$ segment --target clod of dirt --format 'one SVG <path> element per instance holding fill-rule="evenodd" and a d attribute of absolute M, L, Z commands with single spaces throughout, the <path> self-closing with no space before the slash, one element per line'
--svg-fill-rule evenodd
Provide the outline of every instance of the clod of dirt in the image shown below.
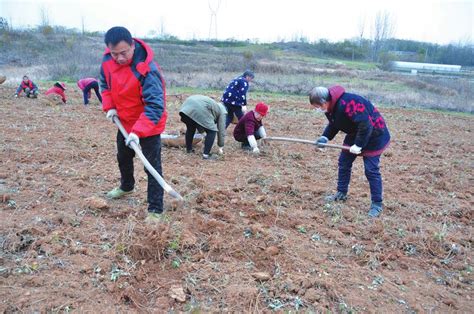
<path fill-rule="evenodd" d="M 184 207 L 184 202 L 179 200 L 173 199 L 171 199 L 165 203 L 165 207 L 166 209 L 171 211 L 175 211 Z"/>
<path fill-rule="evenodd" d="M 454 300 L 450 299 L 443 299 L 442 302 L 450 307 L 454 307 L 452 308 L 457 309 L 456 302 Z"/>
<path fill-rule="evenodd" d="M 85 200 L 86 205 L 90 208 L 95 209 L 102 209 L 100 210 L 108 209 L 109 207 L 109 206 L 106 201 L 107 200 L 94 196 L 93 196 L 86 199 Z"/>
<path fill-rule="evenodd" d="M 177 301 L 182 303 L 186 301 L 186 295 L 182 286 L 176 285 L 172 285 L 169 291 L 169 296 Z"/>
<path fill-rule="evenodd" d="M 197 238 L 194 234 L 187 230 L 184 230 L 181 235 L 181 241 L 183 246 L 187 247 L 191 247 L 197 244 Z"/>
<path fill-rule="evenodd" d="M 11 198 L 10 195 L 6 194 L 2 194 L 1 197 L 1 202 L 4 203 L 8 202 Z"/>
<path fill-rule="evenodd" d="M 266 247 L 265 252 L 269 255 L 274 256 L 280 253 L 278 252 L 280 251 L 278 247 L 274 246 L 271 246 L 267 248 Z"/>
<path fill-rule="evenodd" d="M 271 279 L 271 275 L 269 273 L 265 272 L 257 272 L 250 274 L 258 281 L 267 281 Z"/>
<path fill-rule="evenodd" d="M 122 295 L 123 300 L 132 302 L 137 308 L 143 307 L 146 303 L 147 301 L 145 296 L 134 288 L 133 287 L 130 287 L 126 288 Z"/>
<path fill-rule="evenodd" d="M 321 297 L 321 295 L 316 289 L 312 288 L 311 288 L 307 290 L 304 296 L 306 300 L 307 300 L 312 303 L 320 301 Z"/>

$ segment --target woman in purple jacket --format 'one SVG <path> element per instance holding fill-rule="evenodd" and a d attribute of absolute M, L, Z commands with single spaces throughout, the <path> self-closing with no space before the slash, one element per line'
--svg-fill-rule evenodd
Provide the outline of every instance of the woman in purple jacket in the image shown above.
<path fill-rule="evenodd" d="M 342 86 L 334 86 L 329 89 L 325 87 L 315 87 L 310 93 L 309 98 L 310 104 L 320 111 L 324 112 L 329 122 L 321 136 L 317 139 L 316 143 L 319 147 L 324 148 L 324 144 L 333 139 L 340 130 L 347 134 L 344 140 L 344 145 L 350 147 L 349 152 L 342 150 L 338 162 L 339 169 L 338 174 L 337 192 L 326 199 L 328 201 L 346 201 L 351 175 L 352 165 L 357 156 L 362 156 L 364 164 L 366 178 L 368 179 L 371 193 L 371 204 L 368 215 L 372 217 L 378 217 L 382 210 L 382 179 L 379 168 L 380 157 L 383 151 L 388 147 L 390 140 L 390 134 L 386 124 L 381 114 L 371 102 L 356 94 L 346 93 Z"/>
<path fill-rule="evenodd" d="M 265 117 L 269 109 L 269 107 L 264 103 L 262 102 L 257 104 L 255 110 L 249 112 L 244 115 L 239 121 L 235 128 L 233 133 L 235 140 L 242 143 L 242 149 L 249 150 L 258 155 L 260 151 L 257 144 L 257 140 L 266 137 L 266 132 L 264 127 L 262 123 L 263 118 Z"/>

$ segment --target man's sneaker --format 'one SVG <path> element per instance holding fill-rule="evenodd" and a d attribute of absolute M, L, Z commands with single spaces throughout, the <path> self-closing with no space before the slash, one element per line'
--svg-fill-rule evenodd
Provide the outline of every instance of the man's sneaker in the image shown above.
<path fill-rule="evenodd" d="M 378 217 L 382 211 L 383 210 L 382 203 L 383 202 L 372 202 L 371 206 L 370 207 L 369 214 L 368 212 L 369 217 L 374 218 Z"/>
<path fill-rule="evenodd" d="M 163 214 L 152 212 L 148 212 L 148 214 L 145 220 L 146 223 L 151 224 L 156 224 L 161 222 L 164 221 L 164 218 Z"/>
<path fill-rule="evenodd" d="M 203 159 L 208 160 L 216 160 L 218 157 L 216 155 L 210 154 L 203 154 L 202 157 L 203 155 Z"/>
<path fill-rule="evenodd" d="M 343 202 L 347 200 L 347 194 L 346 194 L 342 192 L 338 191 L 334 194 L 329 196 L 328 195 L 325 199 L 326 202 L 330 202 L 341 201 Z"/>
<path fill-rule="evenodd" d="M 115 188 L 107 193 L 107 197 L 111 199 L 117 199 L 129 194 L 133 193 L 133 190 L 129 191 L 123 191 L 121 188 L 117 187 L 119 188 Z"/>

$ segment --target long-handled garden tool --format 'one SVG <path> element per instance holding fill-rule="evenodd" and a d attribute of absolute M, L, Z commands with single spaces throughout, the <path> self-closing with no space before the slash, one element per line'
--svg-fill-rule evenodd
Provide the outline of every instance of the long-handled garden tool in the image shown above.
<path fill-rule="evenodd" d="M 278 137 L 266 137 L 265 140 L 281 141 L 292 142 L 302 143 L 306 144 L 319 145 L 326 147 L 331 148 L 341 149 L 349 151 L 351 147 L 341 145 L 324 143 L 318 144 L 314 141 L 307 140 L 294 138 Z"/>
<path fill-rule="evenodd" d="M 130 144 L 132 149 L 133 149 L 143 163 L 145 167 L 152 175 L 167 193 L 174 198 L 179 201 L 183 201 L 183 197 L 171 187 L 153 167 L 146 158 L 143 154 L 140 148 L 133 140 Z M 116 124 L 123 136 L 127 139 L 129 135 L 123 126 L 118 116 L 113 116 L 112 120 Z"/>

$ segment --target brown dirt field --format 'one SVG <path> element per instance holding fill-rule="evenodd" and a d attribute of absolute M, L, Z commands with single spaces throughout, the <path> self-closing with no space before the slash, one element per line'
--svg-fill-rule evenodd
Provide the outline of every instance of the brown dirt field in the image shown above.
<path fill-rule="evenodd" d="M 0 143 L 0 312 L 112 311 L 119 312 L 183 311 L 226 312 L 310 311 L 363 312 L 471 312 L 473 305 L 473 128 L 474 116 L 402 109 L 380 108 L 390 128 L 393 140 L 381 163 L 385 195 L 385 209 L 380 219 L 370 220 L 366 215 L 370 201 L 368 186 L 361 161 L 356 161 L 351 182 L 350 197 L 345 204 L 324 204 L 324 196 L 335 190 L 338 150 L 317 151 L 309 145 L 272 143 L 259 158 L 243 152 L 228 133 L 224 156 L 214 161 L 205 161 L 197 154 L 188 156 L 183 149 L 163 147 L 162 155 L 165 180 L 185 197 L 185 207 L 167 212 L 168 222 L 154 227 L 145 224 L 146 175 L 140 162 L 136 160 L 136 192 L 121 200 L 105 200 L 105 193 L 118 184 L 119 174 L 115 157 L 115 126 L 106 120 L 97 103 L 84 108 L 79 91 L 68 91 L 68 105 L 52 105 L 39 99 L 13 98 L 14 89 L 0 85 L 1 138 Z M 269 102 L 271 109 L 265 121 L 268 135 L 316 139 L 326 122 L 325 118 L 310 111 L 305 101 L 259 99 Z M 168 97 L 169 120 L 167 130 L 185 129 L 178 119 L 179 99 Z M 334 143 L 340 143 L 343 137 L 339 134 Z"/>

